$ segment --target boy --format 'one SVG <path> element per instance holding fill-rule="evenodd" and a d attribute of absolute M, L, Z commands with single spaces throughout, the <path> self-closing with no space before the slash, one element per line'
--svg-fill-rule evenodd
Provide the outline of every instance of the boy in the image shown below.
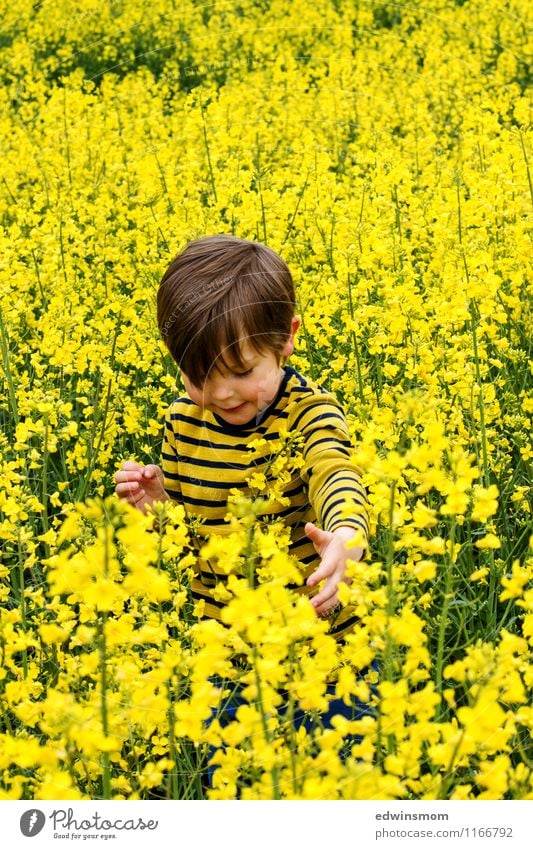
<path fill-rule="evenodd" d="M 270 442 L 278 438 L 282 430 L 301 435 L 303 463 L 284 490 L 291 506 L 277 509 L 291 533 L 290 551 L 302 564 L 304 585 L 294 589 L 307 594 L 319 617 L 331 618 L 330 633 L 340 639 L 355 622 L 350 610 L 339 607 L 337 589 L 344 576 L 347 559 L 360 560 L 365 550 L 360 546 L 345 547 L 357 531 L 367 534 L 365 491 L 358 473 L 349 462 L 350 442 L 344 415 L 335 397 L 281 362 L 291 355 L 300 321 L 295 314 L 295 294 L 290 272 L 281 257 L 265 245 L 226 235 L 218 235 L 194 240 L 173 260 L 163 277 L 158 293 L 158 325 L 165 343 L 180 368 L 187 396 L 177 399 L 167 410 L 161 468 L 127 461 L 115 477 L 117 494 L 144 511 L 148 505 L 171 498 L 181 501 L 191 517 L 201 518 L 200 534 L 228 533 L 226 520 L 228 495 L 233 487 L 249 494 L 248 481 L 252 474 L 268 468 Z M 223 572 L 200 562 L 191 587 L 194 600 L 205 600 L 205 615 L 219 619 L 223 603 L 215 589 L 225 580 Z M 246 446 L 262 437 L 263 456 L 251 458 Z M 356 505 L 353 516 L 347 519 L 342 513 L 347 498 Z M 323 588 L 312 596 L 314 586 L 324 580 Z"/>

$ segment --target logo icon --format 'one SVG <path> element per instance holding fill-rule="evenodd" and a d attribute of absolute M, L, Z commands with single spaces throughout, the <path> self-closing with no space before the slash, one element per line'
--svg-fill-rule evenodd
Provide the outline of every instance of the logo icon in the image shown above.
<path fill-rule="evenodd" d="M 22 814 L 20 821 L 20 828 L 23 835 L 27 837 L 33 837 L 40 833 L 46 822 L 46 818 L 43 812 L 37 809 L 30 809 Z"/>

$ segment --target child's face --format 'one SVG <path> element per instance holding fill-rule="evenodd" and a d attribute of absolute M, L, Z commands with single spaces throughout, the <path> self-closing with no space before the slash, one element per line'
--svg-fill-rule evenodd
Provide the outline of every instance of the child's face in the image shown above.
<path fill-rule="evenodd" d="M 276 396 L 283 376 L 283 371 L 276 355 L 273 351 L 258 352 L 247 342 L 242 342 L 241 349 L 243 361 L 246 365 L 246 370 L 228 369 L 221 363 L 219 368 L 213 367 L 203 386 L 199 387 L 192 384 L 184 373 L 183 378 L 186 391 L 192 401 L 199 406 L 216 414 L 230 424 L 237 425 L 248 423 L 260 414 Z"/>

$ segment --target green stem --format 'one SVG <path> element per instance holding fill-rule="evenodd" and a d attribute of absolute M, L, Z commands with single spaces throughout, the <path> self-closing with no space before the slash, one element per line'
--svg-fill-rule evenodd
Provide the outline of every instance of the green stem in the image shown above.
<path fill-rule="evenodd" d="M 261 179 L 263 175 L 261 170 L 260 159 L 260 154 L 259 139 L 256 134 L 257 155 L 254 163 L 255 169 L 254 178 L 257 184 L 260 202 L 262 219 L 263 235 L 263 240 L 266 244 L 268 242 L 266 218 L 266 212 L 264 204 L 262 189 Z"/>
<path fill-rule="evenodd" d="M 385 613 L 386 618 L 385 625 L 385 645 L 383 653 L 383 673 L 382 680 L 392 682 L 394 677 L 393 672 L 393 646 L 390 634 L 390 620 L 394 614 L 395 602 L 395 596 L 393 582 L 394 543 L 393 520 L 396 483 L 394 480 L 391 485 L 389 507 L 387 535 L 387 545 L 385 565 L 386 569 L 387 591 L 387 603 Z M 378 711 L 377 744 L 379 766 L 383 763 L 383 754 L 384 736 L 381 711 Z M 387 735 L 387 755 L 394 750 L 394 740 L 391 735 Z"/>
<path fill-rule="evenodd" d="M 107 739 L 109 732 L 108 712 L 107 699 L 107 688 L 108 684 L 107 673 L 107 659 L 106 636 L 105 629 L 107 618 L 107 614 L 104 610 L 98 617 L 97 624 L 97 636 L 100 659 L 101 712 L 102 728 L 104 736 Z M 103 770 L 102 779 L 102 783 L 103 799 L 111 799 L 110 774 L 110 768 L 109 751 L 104 751 L 102 757 L 102 766 Z M 104 578 L 107 578 L 109 573 L 109 539 L 107 530 L 104 526 L 104 568 L 103 570 Z"/>
<path fill-rule="evenodd" d="M 449 763 L 446 769 L 442 780 L 438 798 L 445 801 L 448 797 L 448 791 L 451 781 L 455 777 L 453 771 L 454 764 L 465 734 L 465 729 L 462 729 L 461 733 L 458 738 L 452 751 Z"/>
<path fill-rule="evenodd" d="M 310 170 L 308 170 L 305 181 L 303 187 L 299 190 L 298 196 L 297 203 L 287 227 L 285 234 L 281 243 L 281 248 L 283 247 L 289 236 L 293 227 L 294 223 L 301 201 L 303 197 L 309 181 Z"/>
<path fill-rule="evenodd" d="M 376 375 L 376 380 L 375 391 L 377 403 L 379 406 L 381 403 L 381 398 L 383 386 L 382 370 L 380 360 L 380 355 L 379 353 L 374 356 L 375 371 Z"/>
<path fill-rule="evenodd" d="M 394 205 L 395 211 L 395 226 L 398 231 L 399 239 L 401 245 L 403 236 L 402 232 L 401 217 L 400 205 L 398 195 L 398 189 L 396 185 L 394 185 L 391 191 L 391 194 Z"/>
<path fill-rule="evenodd" d="M 64 127 L 65 149 L 66 155 L 69 190 L 69 195 L 71 206 L 73 208 L 72 193 L 72 184 L 73 186 L 70 148 L 70 140 L 68 128 L 66 105 L 66 96 L 67 88 L 64 89 L 63 106 L 63 119 Z"/>
<path fill-rule="evenodd" d="M 255 585 L 255 576 L 257 561 L 257 557 L 254 551 L 254 527 L 252 525 L 247 528 L 246 543 L 246 547 L 244 553 L 245 562 L 247 567 L 247 573 L 248 585 L 252 590 Z"/>
<path fill-rule="evenodd" d="M 32 247 L 31 251 L 33 259 L 35 270 L 36 277 L 42 300 L 43 311 L 48 307 L 48 301 L 45 295 L 40 276 L 39 267 L 35 250 Z"/>
<path fill-rule="evenodd" d="M 461 246 L 463 245 L 462 230 L 462 214 L 460 192 L 460 179 L 458 174 L 456 180 L 457 207 L 458 209 L 458 234 L 459 242 Z M 464 250 L 463 252 L 463 260 L 464 258 Z"/>
<path fill-rule="evenodd" d="M 14 732 L 10 717 L 8 710 L 3 710 L 1 714 L 0 728 L 6 729 L 8 734 L 12 736 Z M 2 636 L 0 639 L 0 646 L 1 650 L 0 655 L 0 668 L 5 669 L 6 655 L 6 643 Z M 6 677 L 0 681 L 0 694 L 4 693 L 6 684 L 9 679 Z"/>
<path fill-rule="evenodd" d="M 212 192 L 216 203 L 218 203 L 214 173 L 211 160 L 209 142 L 207 134 L 207 130 L 205 116 L 205 109 L 202 101 L 200 101 L 201 113 L 202 117 L 204 141 L 206 150 L 209 174 Z"/>
<path fill-rule="evenodd" d="M 445 571 L 444 594 L 442 608 L 439 624 L 436 658 L 435 687 L 438 694 L 442 695 L 443 664 L 444 660 L 444 648 L 446 631 L 453 579 L 456 522 L 454 521 L 451 527 L 449 552 L 448 556 L 445 560 Z M 441 713 L 443 710 L 441 703 Z"/>
<path fill-rule="evenodd" d="M 531 175 L 529 167 L 529 163 L 524 141 L 523 133 L 520 130 L 520 140 L 526 168 L 526 172 L 527 176 L 531 199 L 533 204 L 533 184 Z"/>
<path fill-rule="evenodd" d="M 87 472 L 78 490 L 77 499 L 79 501 L 83 500 L 87 491 L 98 456 L 99 451 L 102 443 L 106 427 L 108 410 L 110 401 L 112 384 L 112 378 L 108 383 L 102 418 L 102 423 L 97 444 L 93 448 L 93 441 L 96 428 L 97 412 L 95 409 L 95 414 L 89 447 L 90 459 Z"/>
<path fill-rule="evenodd" d="M 394 505 L 396 486 L 395 480 L 391 486 L 388 521 L 388 539 L 386 559 L 387 596 L 386 619 L 386 632 L 385 637 L 386 641 L 384 659 L 384 672 L 383 679 L 387 681 L 393 681 L 393 675 L 392 642 L 391 640 L 389 624 L 395 609 L 395 595 L 393 582 L 394 546 L 394 534 L 393 527 Z"/>
<path fill-rule="evenodd" d="M 173 763 L 173 768 L 170 774 L 167 794 L 167 798 L 177 800 L 179 799 L 178 774 L 179 765 L 175 734 L 174 694 L 171 681 L 167 681 L 167 688 L 169 703 L 169 708 L 167 712 L 169 745 L 169 755 Z"/>
<path fill-rule="evenodd" d="M 357 231 L 357 237 L 360 251 L 362 254 L 362 240 L 361 235 L 363 216 L 365 196 L 365 186 L 363 185 L 361 201 Z"/>
<path fill-rule="evenodd" d="M 0 307 L 0 331 L 3 366 L 7 384 L 10 413 L 16 427 L 20 421 L 19 417 L 16 397 L 13 380 L 10 367 L 9 352 L 9 346 L 7 330 L 4 321 L 2 309 Z"/>
<path fill-rule="evenodd" d="M 45 427 L 43 445 L 43 455 L 41 500 L 43 505 L 42 523 L 43 529 L 43 533 L 47 533 L 49 529 L 48 504 L 48 463 L 49 459 L 48 442 L 49 419 L 45 417 Z M 48 558 L 50 555 L 49 544 L 44 542 L 45 557 Z"/>
<path fill-rule="evenodd" d="M 267 723 L 267 719 L 263 702 L 261 681 L 258 669 L 257 660 L 257 649 L 254 645 L 253 652 L 253 665 L 258 697 L 257 702 L 260 713 L 264 739 L 267 744 L 272 744 L 272 735 L 269 731 Z M 279 768 L 274 766 L 271 771 L 273 798 L 275 800 L 280 800 L 279 779 Z"/>
<path fill-rule="evenodd" d="M 360 357 L 359 348 L 355 331 L 352 326 L 351 331 L 351 335 L 356 361 L 358 388 L 360 400 L 363 405 L 365 402 Z M 348 298 L 350 315 L 352 323 L 355 321 L 355 314 L 353 302 L 351 282 L 350 274 L 348 277 Z"/>
<path fill-rule="evenodd" d="M 302 330 L 305 338 L 309 365 L 312 380 L 316 381 L 318 376 L 317 375 L 313 353 L 312 344 L 312 339 L 308 331 L 305 322 L 304 315 L 304 311 L 302 308 L 300 317 L 301 321 Z"/>
<path fill-rule="evenodd" d="M 22 549 L 20 534 L 20 524 L 18 529 L 19 577 L 19 591 L 20 595 L 19 599 L 21 618 L 21 624 L 23 632 L 26 632 L 27 628 L 25 593 L 24 590 L 25 586 L 24 573 L 24 559 Z M 22 651 L 22 658 L 24 678 L 26 680 L 28 673 L 28 661 L 27 650 L 25 647 Z"/>
<path fill-rule="evenodd" d="M 480 418 L 481 439 L 481 443 L 483 467 L 483 480 L 486 488 L 489 484 L 489 478 L 485 415 L 482 378 L 480 368 L 478 338 L 477 337 L 477 323 L 480 316 L 475 299 L 472 298 L 469 302 L 470 321 L 472 334 L 476 380 L 479 389 L 478 402 Z M 461 248 L 461 252 L 467 285 L 467 289 L 470 290 L 470 279 L 468 266 L 462 236 L 462 221 L 460 187 L 460 180 L 458 175 L 456 182 L 458 214 L 458 235 Z"/>
<path fill-rule="evenodd" d="M 473 344 L 476 381 L 479 388 L 478 403 L 480 419 L 481 441 L 483 468 L 483 480 L 485 488 L 489 486 L 489 475 L 486 430 L 486 425 L 484 404 L 482 379 L 479 360 L 479 352 L 476 326 L 479 315 L 475 299 L 470 299 L 469 307 L 471 318 L 471 328 Z"/>
<path fill-rule="evenodd" d="M 98 644 L 100 659 L 101 712 L 102 728 L 105 739 L 109 732 L 107 697 L 107 689 L 108 681 L 107 677 L 106 646 L 106 640 L 105 627 L 107 619 L 107 615 L 104 611 L 98 619 L 97 633 L 98 637 Z M 103 799 L 111 799 L 109 751 L 102 752 L 102 783 Z"/>
<path fill-rule="evenodd" d="M 294 722 L 295 702 L 293 692 L 290 690 L 288 707 L 286 715 L 288 721 L 289 737 L 289 745 L 291 772 L 293 790 L 294 794 L 298 794 L 301 790 L 297 778 L 297 764 L 295 748 L 295 731 Z M 289 680 L 294 680 L 295 666 L 295 650 L 294 643 L 291 643 L 288 656 L 289 668 Z"/>
<path fill-rule="evenodd" d="M 66 288 L 68 288 L 68 280 L 66 268 L 65 251 L 63 236 L 63 221 L 64 220 L 60 219 L 59 226 L 59 234 L 60 248 L 61 260 L 63 275 L 64 280 Z"/>

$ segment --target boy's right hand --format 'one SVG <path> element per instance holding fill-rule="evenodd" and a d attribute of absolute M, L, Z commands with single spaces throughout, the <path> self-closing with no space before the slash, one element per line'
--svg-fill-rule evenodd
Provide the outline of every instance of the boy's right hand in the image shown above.
<path fill-rule="evenodd" d="M 115 473 L 116 492 L 117 496 L 125 499 L 132 505 L 146 513 L 146 507 L 157 501 L 166 501 L 169 497 L 164 489 L 163 478 L 163 472 L 159 466 L 151 464 L 143 466 L 133 461 L 125 461 L 121 470 Z"/>

